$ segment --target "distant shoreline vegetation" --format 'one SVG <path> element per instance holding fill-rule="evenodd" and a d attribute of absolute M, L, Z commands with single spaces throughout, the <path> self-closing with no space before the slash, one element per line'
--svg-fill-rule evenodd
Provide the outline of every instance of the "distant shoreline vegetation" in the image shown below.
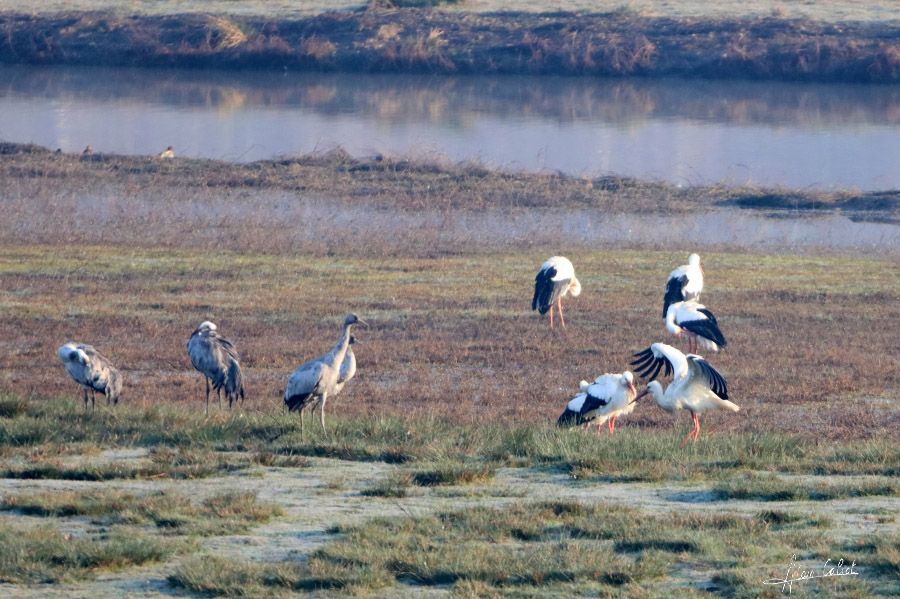
<path fill-rule="evenodd" d="M 49 16 L 0 13 L 0 63 L 240 69 L 280 69 L 343 72 L 677 77 L 829 82 L 890 83 L 900 82 L 900 25 L 893 23 L 829 23 L 798 19 L 766 18 L 717 19 L 645 17 L 625 11 L 603 14 L 549 13 L 481 13 L 447 12 L 425 8 L 373 9 L 326 13 L 298 20 L 202 15 L 142 16 L 125 17 L 102 13 L 71 13 Z"/>

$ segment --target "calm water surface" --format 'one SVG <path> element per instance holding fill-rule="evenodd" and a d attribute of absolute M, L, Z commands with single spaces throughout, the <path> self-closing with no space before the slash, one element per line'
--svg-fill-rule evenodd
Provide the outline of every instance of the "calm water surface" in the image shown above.
<path fill-rule="evenodd" d="M 900 91 L 899 87 L 735 82 L 608 80 L 577 78 L 381 76 L 79 68 L 0 67 L 0 139 L 80 151 L 87 143 L 100 152 L 155 153 L 172 144 L 179 155 L 245 161 L 326 150 L 339 146 L 356 156 L 382 153 L 396 156 L 479 161 L 505 169 L 554 170 L 579 175 L 617 174 L 684 184 L 730 183 L 872 190 L 900 188 Z"/>

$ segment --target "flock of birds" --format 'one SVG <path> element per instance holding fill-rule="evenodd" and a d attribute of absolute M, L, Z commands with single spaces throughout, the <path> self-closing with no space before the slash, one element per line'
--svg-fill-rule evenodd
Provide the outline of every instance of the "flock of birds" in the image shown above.
<path fill-rule="evenodd" d="M 610 434 L 614 433 L 617 418 L 631 413 L 640 399 L 650 394 L 660 407 L 672 414 L 683 408 L 691 413 L 693 427 L 682 443 L 696 442 L 700 433 L 699 413 L 720 407 L 736 412 L 740 407 L 729 400 L 726 379 L 701 356 L 693 353 L 699 349 L 716 352 L 727 343 L 712 312 L 698 301 L 704 284 L 699 254 L 691 254 L 687 264 L 677 268 L 670 273 L 665 289 L 662 312 L 666 330 L 687 342 L 689 354 L 664 343 L 654 343 L 644 350 L 633 355 L 635 359 L 630 363 L 649 384 L 639 394 L 634 384 L 635 378 L 632 372 L 606 373 L 596 378 L 592 384 L 581 380 L 579 394 L 570 400 L 558 421 L 559 426 L 589 425 L 596 419 L 598 434 L 606 422 Z M 553 308 L 557 310 L 561 326 L 565 327 L 561 300 L 569 294 L 576 298 L 581 292 L 581 285 L 576 277 L 571 261 L 560 255 L 547 260 L 536 275 L 532 309 L 544 314 L 549 313 L 550 326 L 554 327 Z M 664 376 L 672 375 L 672 381 L 665 390 L 656 378 L 664 368 Z"/>
<path fill-rule="evenodd" d="M 669 275 L 664 295 L 663 314 L 666 330 L 686 341 L 690 353 L 686 354 L 667 344 L 655 343 L 635 355 L 631 364 L 649 384 L 641 393 L 636 392 L 634 373 L 603 374 L 590 383 L 581 380 L 579 394 L 569 401 L 558 421 L 559 426 L 589 425 L 596 419 L 598 434 L 605 422 L 610 433 L 614 433 L 617 418 L 631 413 L 640 399 L 650 394 L 660 407 L 671 413 L 684 408 L 691 413 L 694 427 L 682 443 L 698 440 L 700 429 L 699 414 L 710 409 L 725 408 L 736 412 L 740 408 L 729 400 L 726 381 L 703 357 L 694 353 L 698 349 L 717 351 L 727 344 L 715 317 L 698 299 L 704 285 L 699 255 L 692 253 L 687 264 L 676 269 Z M 366 322 L 353 313 L 344 318 L 339 339 L 330 351 L 299 366 L 288 378 L 283 399 L 287 410 L 299 412 L 302 434 L 304 409 L 319 409 L 321 426 L 325 432 L 325 408 L 327 400 L 339 394 L 356 373 L 356 359 L 352 349 L 355 339 L 351 332 L 353 325 L 368 326 Z M 211 391 L 215 391 L 220 402 L 223 391 L 230 408 L 245 397 L 240 357 L 233 343 L 218 333 L 215 323 L 206 320 L 194 330 L 187 343 L 187 352 L 194 368 L 203 375 L 206 385 L 206 409 L 208 414 Z M 58 348 L 58 355 L 72 379 L 82 387 L 85 410 L 90 400 L 93 410 L 98 391 L 105 396 L 108 404 L 117 404 L 122 394 L 123 377 L 107 358 L 90 345 L 69 342 Z M 550 327 L 554 327 L 554 308 L 558 314 L 560 325 L 565 328 L 562 300 L 565 296 L 580 296 L 581 288 L 570 259 L 556 255 L 545 262 L 536 276 L 532 308 L 542 315 L 549 313 Z M 672 375 L 672 381 L 665 390 L 656 378 L 663 369 L 665 376 Z"/>

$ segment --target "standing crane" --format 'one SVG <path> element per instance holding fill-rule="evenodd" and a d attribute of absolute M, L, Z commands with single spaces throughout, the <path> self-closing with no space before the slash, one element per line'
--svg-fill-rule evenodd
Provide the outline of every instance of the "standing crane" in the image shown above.
<path fill-rule="evenodd" d="M 117 404 L 121 395 L 123 384 L 123 379 L 121 373 L 111 365 L 109 360 L 90 345 L 68 342 L 59 348 L 57 352 L 67 371 L 74 381 L 83 387 L 84 393 L 84 406 L 87 410 L 89 390 L 92 410 L 95 408 L 95 392 L 101 392 L 106 396 L 107 404 Z"/>
<path fill-rule="evenodd" d="M 325 407 L 328 397 L 337 394 L 349 378 L 345 378 L 344 383 L 341 383 L 341 369 L 351 345 L 351 327 L 357 324 L 368 327 L 367 323 L 352 312 L 345 317 L 340 338 L 332 350 L 299 366 L 290 376 L 284 394 L 284 402 L 289 411 L 299 411 L 301 424 L 301 437 L 303 429 L 303 412 L 305 408 L 319 406 L 321 427 L 326 432 L 324 419 Z M 355 358 L 353 358 L 353 370 L 355 375 Z"/>
<path fill-rule="evenodd" d="M 694 253 L 688 257 L 688 264 L 680 266 L 671 272 L 667 281 L 664 298 L 662 317 L 666 318 L 669 307 L 672 303 L 690 300 L 698 301 L 704 285 L 704 277 L 698 254 Z"/>
<path fill-rule="evenodd" d="M 578 297 L 582 289 L 580 282 L 575 276 L 574 268 L 570 260 L 562 256 L 553 256 L 543 263 L 535 278 L 535 289 L 532 304 L 532 310 L 538 310 L 541 315 L 545 314 L 549 311 L 550 326 L 553 327 L 553 308 L 556 307 L 562 327 L 566 328 L 562 306 L 562 298 L 569 294 L 573 297 Z"/>
<path fill-rule="evenodd" d="M 193 366 L 203 375 L 206 382 L 206 411 L 208 415 L 210 389 L 215 390 L 220 402 L 223 388 L 230 407 L 239 399 L 243 402 L 245 396 L 240 358 L 233 344 L 227 339 L 218 334 L 216 325 L 209 321 L 204 321 L 192 333 L 187 344 L 187 351 Z"/>
<path fill-rule="evenodd" d="M 689 440 L 696 442 L 700 433 L 699 414 L 710 409 L 723 408 L 736 412 L 741 409 L 728 399 L 727 384 L 722 375 L 700 356 L 692 354 L 686 356 L 676 348 L 662 343 L 654 343 L 649 348 L 634 354 L 635 360 L 631 363 L 642 377 L 651 381 L 636 399 L 651 395 L 659 406 L 670 413 L 674 413 L 680 409 L 686 409 L 691 413 L 693 428 L 682 442 L 682 446 Z M 654 380 L 664 366 L 666 375 L 673 374 L 672 381 L 664 392 L 660 383 Z"/>

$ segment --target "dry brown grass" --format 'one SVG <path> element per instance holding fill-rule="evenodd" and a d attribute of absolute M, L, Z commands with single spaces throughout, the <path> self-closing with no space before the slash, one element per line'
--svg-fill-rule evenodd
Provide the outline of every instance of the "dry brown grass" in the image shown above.
<path fill-rule="evenodd" d="M 473 219 L 485 218 L 495 204 L 525 211 L 552 205 L 557 210 L 681 210 L 713 203 L 742 190 L 683 190 L 629 181 L 599 180 L 587 187 L 581 179 L 538 175 L 510 175 L 473 168 L 355 160 L 336 155 L 240 165 L 184 160 L 169 162 L 101 155 L 88 160 L 15 146 L 0 146 L 0 185 L 6 191 L 0 245 L 0 390 L 44 400 L 77 396 L 54 351 L 68 339 L 93 343 L 126 372 L 125 402 L 201 401 L 201 379 L 191 368 L 183 347 L 193 327 L 210 318 L 239 346 L 247 372 L 248 406 L 279 410 L 285 378 L 297 365 L 331 347 L 342 315 L 352 309 L 373 322 L 373 329 L 359 332 L 360 374 L 332 408 L 355 413 L 403 413 L 443 415 L 474 422 L 484 419 L 554 420 L 581 379 L 626 368 L 632 353 L 666 337 L 659 314 L 664 277 L 693 249 L 600 248 L 559 238 L 497 243 L 489 238 L 475 242 L 457 229 L 357 227 L 331 221 L 327 206 L 368 206 L 367 219 L 412 218 L 428 205 Z M 703 253 L 708 285 L 703 299 L 719 317 L 729 342 L 728 351 L 710 359 L 726 376 L 741 413 L 705 416 L 704 430 L 797 432 L 814 440 L 896 434 L 898 419 L 895 403 L 900 375 L 895 367 L 900 311 L 896 257 L 766 255 L 726 249 Z M 561 251 L 574 259 L 586 292 L 569 304 L 569 330 L 552 332 L 529 310 L 535 269 L 547 256 Z M 672 418 L 652 407 L 627 419 L 633 426 L 669 429 Z M 314 219 L 288 211 L 299 199 L 320 196 L 324 204 Z M 310 237 L 285 236 L 295 230 L 310 230 Z M 258 203 L 267 194 L 278 194 L 273 203 Z"/>
<path fill-rule="evenodd" d="M 327 12 L 299 20 L 275 20 L 257 17 L 210 18 L 206 15 L 120 16 L 113 13 L 75 13 L 51 16 L 0 14 L 0 26 L 5 34 L 0 43 L 0 59 L 5 62 L 239 68 L 337 69 L 347 71 L 380 71 L 462 73 L 530 73 L 605 76 L 640 75 L 897 83 L 900 78 L 900 58 L 889 40 L 897 39 L 897 21 L 844 22 L 838 25 L 823 21 L 775 18 L 770 15 L 741 18 L 698 17 L 662 18 L 626 9 L 603 14 L 503 12 L 474 13 L 417 8 L 397 9 L 388 7 L 352 12 Z M 324 40 L 314 53 L 302 45 L 313 37 Z"/>
<path fill-rule="evenodd" d="M 77 391 L 57 361 L 54 349 L 68 339 L 92 342 L 124 370 L 127 378 L 125 401 L 150 404 L 163 401 L 202 402 L 201 379 L 191 368 L 183 347 L 192 328 L 203 319 L 212 318 L 241 351 L 247 371 L 248 407 L 279 411 L 284 381 L 297 364 L 328 349 L 337 335 L 340 315 L 354 309 L 374 325 L 358 334 L 359 375 L 331 409 L 360 414 L 395 413 L 441 415 L 472 422 L 496 419 L 539 421 L 555 418 L 582 378 L 626 368 L 631 353 L 656 340 L 668 340 L 658 316 L 662 280 L 683 253 L 640 251 L 583 251 L 571 256 L 582 274 L 586 293 L 569 304 L 569 330 L 552 331 L 528 310 L 534 267 L 546 257 L 546 250 L 501 255 L 425 258 L 348 258 L 305 255 L 262 255 L 74 246 L 64 243 L 47 246 L 3 246 L 0 250 L 0 327 L 10 332 L 2 342 L 0 389 L 43 399 L 70 397 L 75 410 Z M 728 352 L 710 358 L 729 380 L 730 394 L 742 408 L 741 414 L 711 414 L 704 418 L 704 431 L 772 431 L 798 433 L 815 440 L 896 434 L 898 373 L 894 366 L 899 318 L 893 263 L 869 258 L 766 256 L 724 252 L 705 255 L 708 290 L 704 298 L 717 313 L 729 340 Z M 630 425 L 669 430 L 673 418 L 649 405 L 627 420 Z M 492 273 L 487 286 L 473 282 L 473 273 Z"/>

